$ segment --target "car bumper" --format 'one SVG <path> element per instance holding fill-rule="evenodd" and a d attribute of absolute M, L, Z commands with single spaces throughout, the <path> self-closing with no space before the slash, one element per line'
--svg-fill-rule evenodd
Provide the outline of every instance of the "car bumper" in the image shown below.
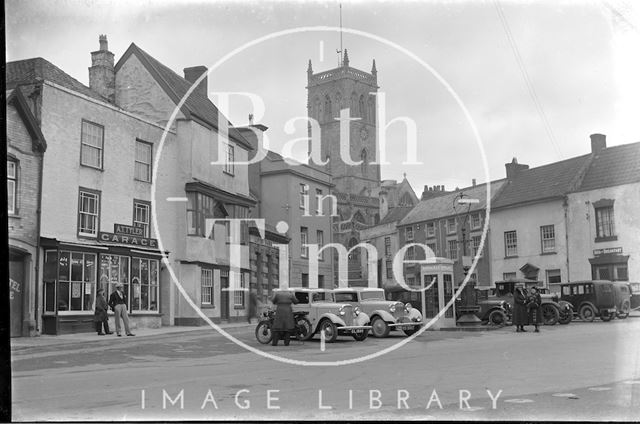
<path fill-rule="evenodd" d="M 368 330 L 372 328 L 371 326 L 341 326 L 337 328 L 339 332 L 354 332 L 359 331 Z"/>
<path fill-rule="evenodd" d="M 401 322 L 403 323 L 398 323 L 388 324 L 388 326 L 392 328 L 403 327 L 420 327 L 426 324 L 423 322 Z"/>

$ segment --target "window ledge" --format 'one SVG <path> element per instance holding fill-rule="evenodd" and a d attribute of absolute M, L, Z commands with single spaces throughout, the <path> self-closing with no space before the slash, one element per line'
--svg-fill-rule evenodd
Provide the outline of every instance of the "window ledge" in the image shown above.
<path fill-rule="evenodd" d="M 201 309 L 216 309 L 214 305 L 205 304 L 201 304 Z"/>
<path fill-rule="evenodd" d="M 151 181 L 143 180 L 135 178 L 134 177 L 134 181 L 144 183 L 150 184 L 153 182 Z"/>
<path fill-rule="evenodd" d="M 555 255 L 558 253 L 555 251 L 552 251 L 548 252 L 541 252 L 540 254 L 541 256 L 546 255 Z"/>
<path fill-rule="evenodd" d="M 80 166 L 84 168 L 92 169 L 97 171 L 104 172 L 104 168 L 96 167 L 94 166 L 81 163 L 80 162 Z"/>
<path fill-rule="evenodd" d="M 520 256 L 516 255 L 513 255 L 509 256 L 505 256 L 504 259 L 518 258 Z"/>
<path fill-rule="evenodd" d="M 8 218 L 11 219 L 15 219 L 19 220 L 23 218 L 18 214 L 10 213 L 8 213 Z"/>
<path fill-rule="evenodd" d="M 235 305 L 234 306 L 234 310 L 244 310 L 245 308 L 245 306 Z"/>
<path fill-rule="evenodd" d="M 226 171 L 223 170 L 223 173 L 231 177 L 234 177 L 235 175 L 236 174 Z"/>
<path fill-rule="evenodd" d="M 605 237 L 596 237 L 594 241 L 597 243 L 599 242 L 614 241 L 618 240 L 617 236 L 609 236 Z"/>

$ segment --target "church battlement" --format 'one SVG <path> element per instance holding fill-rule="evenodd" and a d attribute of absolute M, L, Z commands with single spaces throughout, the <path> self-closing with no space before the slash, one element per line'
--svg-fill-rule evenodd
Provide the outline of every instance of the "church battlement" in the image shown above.
<path fill-rule="evenodd" d="M 337 68 L 315 74 L 310 74 L 308 80 L 309 87 L 318 85 L 348 77 L 372 84 L 377 86 L 377 77 L 369 73 L 350 67 L 343 66 L 338 68 Z"/>

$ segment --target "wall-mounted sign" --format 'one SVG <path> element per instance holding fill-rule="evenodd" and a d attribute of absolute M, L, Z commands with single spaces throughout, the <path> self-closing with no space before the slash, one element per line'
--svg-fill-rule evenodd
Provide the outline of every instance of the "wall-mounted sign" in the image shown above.
<path fill-rule="evenodd" d="M 620 254 L 623 252 L 622 247 L 615 247 L 611 248 L 593 249 L 593 254 L 594 256 L 598 256 L 606 254 Z"/>
<path fill-rule="evenodd" d="M 114 234 L 119 235 L 130 235 L 139 237 L 143 237 L 145 236 L 144 232 L 144 228 L 139 226 L 132 226 L 123 224 L 119 224 L 115 223 L 114 226 Z"/>
<path fill-rule="evenodd" d="M 99 232 L 99 240 L 103 242 L 119 243 L 141 247 L 157 248 L 158 244 L 157 239 L 148 238 L 132 235 L 114 234 L 116 233 Z"/>

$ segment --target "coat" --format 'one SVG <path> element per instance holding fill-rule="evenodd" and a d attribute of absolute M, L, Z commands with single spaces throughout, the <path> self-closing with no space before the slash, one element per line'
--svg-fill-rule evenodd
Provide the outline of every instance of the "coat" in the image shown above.
<path fill-rule="evenodd" d="M 122 292 L 122 298 L 118 295 L 117 291 L 114 291 L 110 296 L 108 304 L 110 308 L 114 311 L 115 311 L 115 305 L 123 303 L 126 307 L 127 303 L 127 298 L 126 293 Z"/>
<path fill-rule="evenodd" d="M 272 303 L 276 305 L 276 311 L 272 329 L 275 331 L 291 331 L 295 328 L 295 324 L 293 315 L 292 304 L 297 304 L 298 301 L 293 293 L 289 292 L 276 292 L 271 299 Z"/>
<path fill-rule="evenodd" d="M 512 321 L 513 325 L 518 326 L 527 325 L 528 321 L 527 306 L 526 307 L 527 296 L 525 290 L 521 288 L 516 288 L 514 294 L 514 301 L 513 316 Z"/>
<path fill-rule="evenodd" d="M 96 322 L 105 322 L 108 318 L 107 312 L 108 308 L 107 302 L 103 295 L 99 295 L 96 299 L 95 305 L 94 320 Z"/>
<path fill-rule="evenodd" d="M 532 325 L 537 325 L 542 323 L 541 310 L 540 308 L 541 304 L 541 297 L 539 293 L 533 294 L 533 293 L 528 296 L 527 300 L 528 314 L 528 323 Z"/>

